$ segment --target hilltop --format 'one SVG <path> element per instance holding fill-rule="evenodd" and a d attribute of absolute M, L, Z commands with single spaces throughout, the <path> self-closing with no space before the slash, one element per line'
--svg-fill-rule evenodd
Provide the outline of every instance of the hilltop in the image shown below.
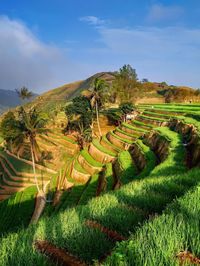
<path fill-rule="evenodd" d="M 33 105 L 40 109 L 40 110 L 49 112 L 56 109 L 60 110 L 66 103 L 67 101 L 71 101 L 74 97 L 79 96 L 83 91 L 91 88 L 95 79 L 96 78 L 100 78 L 106 81 L 110 86 L 110 91 L 112 91 L 112 84 L 116 77 L 116 72 L 100 72 L 84 80 L 77 81 L 55 88 L 44 93 L 35 98 L 30 104 Z M 133 90 L 134 98 L 134 102 L 139 104 L 140 103 L 154 103 L 177 102 L 190 102 L 188 101 L 196 102 L 200 102 L 199 91 L 188 87 L 168 85 L 164 82 L 161 83 L 145 81 L 147 82 L 138 82 L 139 88 Z"/>
<path fill-rule="evenodd" d="M 63 106 L 66 102 L 79 95 L 83 91 L 89 89 L 92 85 L 95 79 L 95 78 L 99 78 L 103 79 L 110 84 L 112 83 L 112 82 L 115 78 L 115 73 L 113 72 L 102 72 L 94 75 L 84 80 L 82 80 L 67 84 L 48 91 L 41 95 L 36 98 L 31 104 L 37 106 L 37 108 L 41 109 L 44 111 L 50 111 L 58 107 L 58 108 Z"/>

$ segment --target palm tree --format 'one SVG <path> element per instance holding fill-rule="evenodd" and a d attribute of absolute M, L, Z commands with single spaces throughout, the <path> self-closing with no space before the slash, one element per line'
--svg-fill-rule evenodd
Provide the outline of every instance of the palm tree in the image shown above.
<path fill-rule="evenodd" d="M 30 91 L 29 90 L 27 87 L 23 86 L 22 88 L 18 89 L 16 89 L 16 91 L 18 95 L 19 98 L 23 101 L 26 99 L 31 99 L 29 98 L 33 97 L 33 93 Z"/>
<path fill-rule="evenodd" d="M 99 110 L 100 106 L 102 106 L 104 100 L 105 94 L 105 89 L 108 88 L 108 84 L 103 80 L 99 78 L 96 78 L 94 81 L 92 92 L 91 98 L 90 102 L 93 109 L 95 105 L 95 110 L 96 114 L 97 124 L 100 137 L 102 136 L 102 134 L 99 121 Z"/>
<path fill-rule="evenodd" d="M 85 146 L 85 144 L 89 143 L 90 141 L 91 143 L 92 137 L 92 131 L 90 127 L 85 129 L 84 128 L 83 123 L 79 122 L 78 123 L 79 131 L 77 135 L 76 136 L 76 141 L 77 141 L 81 151 L 82 150 L 83 150 Z"/>
<path fill-rule="evenodd" d="M 40 190 L 36 174 L 36 171 L 35 162 L 38 161 L 38 157 L 39 147 L 36 140 L 36 135 L 41 134 L 47 133 L 47 129 L 44 128 L 44 124 L 46 123 L 46 118 L 41 116 L 42 115 L 38 113 L 35 108 L 30 109 L 27 113 L 22 106 L 19 111 L 19 116 L 20 132 L 16 140 L 17 141 L 19 146 L 23 144 L 25 140 L 28 140 L 30 145 L 32 163 L 33 171 L 35 182 L 38 192 L 40 192 Z"/>

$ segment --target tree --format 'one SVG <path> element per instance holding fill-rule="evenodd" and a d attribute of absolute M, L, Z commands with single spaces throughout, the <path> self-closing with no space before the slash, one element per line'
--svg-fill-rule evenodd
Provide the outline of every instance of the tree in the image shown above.
<path fill-rule="evenodd" d="M 123 115 L 124 113 L 125 115 L 132 112 L 135 108 L 136 107 L 132 104 L 134 103 L 128 102 L 126 103 L 124 103 L 120 104 L 119 108 Z"/>
<path fill-rule="evenodd" d="M 16 89 L 16 91 L 18 95 L 18 96 L 22 101 L 26 99 L 31 99 L 29 98 L 33 97 L 33 93 L 30 91 L 29 90 L 27 87 L 23 86 L 22 88 L 18 89 Z"/>
<path fill-rule="evenodd" d="M 131 67 L 131 65 L 127 64 L 127 65 L 125 64 L 121 69 L 120 67 L 119 73 L 118 75 L 122 78 L 136 81 L 138 80 L 136 70 Z"/>
<path fill-rule="evenodd" d="M 90 100 L 92 108 L 96 107 L 95 108 L 96 116 L 98 128 L 99 133 L 100 137 L 102 136 L 101 129 L 99 121 L 99 109 L 102 107 L 105 100 L 106 94 L 106 89 L 108 88 L 108 84 L 105 81 L 105 80 L 98 78 L 97 77 L 94 81 L 92 91 L 91 100 Z"/>
<path fill-rule="evenodd" d="M 20 124 L 18 120 L 16 120 L 14 113 L 11 111 L 9 111 L 4 117 L 0 125 L 0 128 L 1 134 L 3 138 L 6 142 L 7 146 L 9 146 L 10 149 L 13 153 L 13 150 L 17 143 L 16 142 L 17 139 L 20 143 L 20 138 L 19 138 L 21 133 Z M 22 139 L 23 139 L 22 135 L 21 138 Z"/>
<path fill-rule="evenodd" d="M 143 78 L 142 81 L 142 83 L 148 83 L 150 81 L 146 78 Z"/>
<path fill-rule="evenodd" d="M 91 133 L 92 115 L 92 111 L 90 103 L 90 101 L 87 97 L 83 96 L 78 96 L 73 99 L 71 104 L 67 105 L 65 109 L 66 117 L 67 115 L 68 121 L 67 130 L 73 130 L 77 132 L 79 134 L 76 134 L 77 141 L 81 149 L 83 149 L 85 144 L 86 143 L 90 141 L 91 141 Z"/>
<path fill-rule="evenodd" d="M 119 108 L 122 114 L 121 118 L 122 119 L 120 120 L 125 122 L 127 118 L 127 114 L 129 114 L 135 109 L 135 105 L 134 107 L 133 103 L 129 102 L 124 103 L 120 104 Z"/>
<path fill-rule="evenodd" d="M 65 108 L 65 113 L 67 117 L 69 122 L 67 126 L 67 129 L 78 131 L 80 132 L 80 128 L 83 128 L 83 130 L 90 128 L 92 121 L 92 112 L 89 99 L 88 99 L 84 96 L 78 96 L 73 99 L 71 104 L 67 105 Z"/>
<path fill-rule="evenodd" d="M 28 140 L 30 145 L 32 163 L 34 178 L 35 178 L 35 182 L 38 192 L 40 192 L 39 186 L 36 174 L 35 163 L 35 161 L 38 161 L 38 156 L 39 148 L 36 139 L 37 134 L 42 134 L 47 131 L 44 127 L 44 126 L 46 122 L 46 118 L 37 112 L 34 108 L 26 112 L 23 107 L 21 107 L 18 114 L 18 118 L 15 118 L 14 113 L 10 112 L 5 116 L 1 123 L 1 129 L 5 128 L 2 132 L 3 136 L 7 143 L 11 142 L 12 145 L 19 148 L 24 144 L 25 140 Z"/>
<path fill-rule="evenodd" d="M 91 128 L 86 128 L 88 129 L 83 130 L 85 129 L 81 129 L 79 134 L 77 134 L 76 139 L 81 150 L 84 149 L 86 143 L 87 143 L 91 142 L 92 138 L 92 132 Z"/>
<path fill-rule="evenodd" d="M 141 84 L 138 80 L 136 72 L 135 68 L 134 70 L 130 65 L 124 65 L 119 71 L 117 75 L 116 74 L 116 78 L 113 83 L 113 95 L 115 95 L 115 100 L 119 102 L 120 103 L 124 102 L 133 101 L 134 99 L 135 94 L 141 86 Z"/>
<path fill-rule="evenodd" d="M 38 157 L 39 147 L 36 140 L 36 135 L 41 134 L 47 133 L 47 129 L 44 128 L 45 125 L 47 121 L 47 119 L 43 114 L 43 116 L 33 108 L 28 112 L 25 111 L 23 107 L 21 107 L 19 113 L 19 118 L 21 133 L 24 137 L 24 139 L 26 139 L 29 141 L 30 145 L 31 154 L 33 170 L 35 181 L 36 187 L 37 185 L 38 192 L 40 192 L 38 181 L 36 176 L 35 161 L 38 161 Z"/>

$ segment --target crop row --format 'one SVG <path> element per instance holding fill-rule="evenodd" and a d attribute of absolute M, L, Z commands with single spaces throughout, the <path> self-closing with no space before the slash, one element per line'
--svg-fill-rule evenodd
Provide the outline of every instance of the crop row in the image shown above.
<path fill-rule="evenodd" d="M 114 246 L 114 241 L 101 232 L 96 228 L 90 228 L 85 222 L 88 220 L 93 220 L 112 230 L 116 231 L 126 237 L 135 231 L 138 225 L 146 220 L 150 214 L 161 213 L 165 206 L 173 200 L 177 196 L 183 195 L 190 187 L 195 185 L 198 181 L 199 177 L 193 178 L 185 173 L 186 169 L 184 165 L 184 147 L 182 146 L 181 139 L 178 134 L 165 129 L 165 133 L 171 140 L 169 154 L 166 160 L 152 171 L 148 178 L 131 182 L 120 189 L 114 192 L 107 193 L 97 198 L 93 199 L 86 205 L 60 212 L 50 219 L 42 219 L 37 226 L 33 226 L 14 235 L 12 234 L 1 240 L 0 260 L 5 264 L 14 265 L 14 257 L 16 264 L 25 263 L 40 265 L 47 265 L 46 258 L 38 254 L 32 247 L 32 242 L 36 239 L 44 239 L 49 241 L 58 246 L 66 249 L 83 260 L 90 263 L 95 259 L 99 259 L 108 252 L 112 250 Z M 20 248 L 20 256 L 15 256 Z M 12 245 L 8 245 L 12 239 Z M 7 252 L 8 246 L 11 252 Z M 181 156 L 181 160 L 177 161 L 178 160 Z"/>

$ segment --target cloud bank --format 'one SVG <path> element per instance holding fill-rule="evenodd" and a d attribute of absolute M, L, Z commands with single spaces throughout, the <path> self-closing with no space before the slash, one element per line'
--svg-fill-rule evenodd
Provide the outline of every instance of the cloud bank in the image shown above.
<path fill-rule="evenodd" d="M 47 44 L 39 40 L 25 24 L 20 21 L 12 20 L 5 16 L 0 16 L 0 89 L 9 89 L 13 90 L 24 85 L 37 92 L 43 91 L 62 84 L 77 78 L 76 75 L 77 71 L 81 66 L 72 63 L 67 57 L 64 50 L 62 50 L 53 45 Z"/>
<path fill-rule="evenodd" d="M 0 89 L 13 89 L 25 86 L 36 92 L 44 91 L 74 80 L 79 80 L 87 77 L 92 74 L 99 71 L 116 70 L 124 64 L 130 63 L 137 71 L 140 78 L 148 78 L 155 81 L 166 81 L 170 84 L 179 85 L 181 84 L 200 88 L 200 82 L 199 72 L 200 64 L 200 28 L 174 27 L 151 27 L 151 26 L 127 28 L 111 27 L 101 19 L 94 16 L 86 17 L 81 20 L 87 22 L 97 31 L 91 45 L 82 43 L 79 48 L 77 43 L 66 55 L 66 49 L 61 49 L 54 45 L 44 43 L 37 37 L 33 33 L 27 26 L 20 21 L 12 20 L 4 16 L 0 16 Z"/>

